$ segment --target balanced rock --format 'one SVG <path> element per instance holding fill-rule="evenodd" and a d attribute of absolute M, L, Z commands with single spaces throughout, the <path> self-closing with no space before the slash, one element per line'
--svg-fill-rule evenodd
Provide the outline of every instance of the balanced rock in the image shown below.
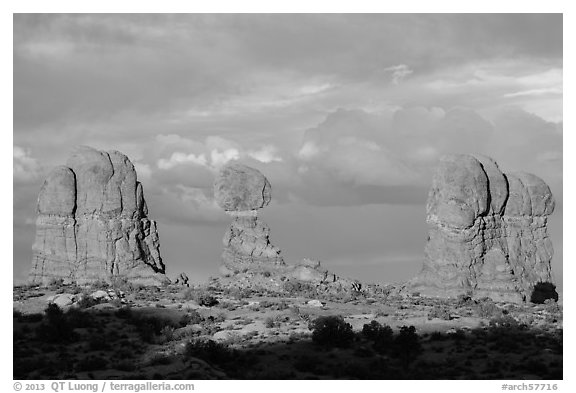
<path fill-rule="evenodd" d="M 280 254 L 280 250 L 272 245 L 269 238 L 270 234 L 270 228 L 258 218 L 258 210 L 268 205 L 271 199 L 271 185 L 264 175 L 256 169 L 244 165 L 233 163 L 222 168 L 214 182 L 214 193 L 216 201 L 227 213 L 233 217 L 233 222 L 223 238 L 224 250 L 222 256 L 222 265 L 220 271 L 226 276 L 249 270 L 265 269 L 272 265 L 284 265 L 284 261 Z"/>
<path fill-rule="evenodd" d="M 256 169 L 240 164 L 234 163 L 223 167 L 215 181 L 214 186 L 214 195 L 218 205 L 226 211 L 255 211 L 268 205 L 271 200 L 271 185 L 265 176 Z"/>
<path fill-rule="evenodd" d="M 429 237 L 426 245 L 424 265 L 419 275 L 410 282 L 410 287 L 426 295 L 448 297 L 469 293 L 498 300 L 519 302 L 529 300 L 537 283 L 552 283 L 551 262 L 553 252 L 552 245 L 547 233 L 547 217 L 554 211 L 554 200 L 549 188 L 542 180 L 531 174 L 503 174 L 493 159 L 484 156 L 454 155 L 442 158 L 434 176 L 427 203 L 427 221 L 429 229 Z"/>
<path fill-rule="evenodd" d="M 57 167 L 48 175 L 39 193 L 36 226 L 36 238 L 33 248 L 34 255 L 29 279 L 34 283 L 48 283 L 54 280 L 82 284 L 119 277 L 144 285 L 154 285 L 167 282 L 164 265 L 159 251 L 159 239 L 155 222 L 147 217 L 148 211 L 143 195 L 142 185 L 137 180 L 137 175 L 133 165 L 125 155 L 116 151 L 108 152 L 99 151 L 89 147 L 79 147 L 65 165 Z"/>

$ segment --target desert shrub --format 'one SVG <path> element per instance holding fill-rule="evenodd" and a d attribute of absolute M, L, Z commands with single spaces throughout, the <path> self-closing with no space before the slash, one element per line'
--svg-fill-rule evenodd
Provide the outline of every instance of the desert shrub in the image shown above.
<path fill-rule="evenodd" d="M 80 309 L 85 309 L 93 306 L 97 304 L 99 304 L 99 300 L 97 300 L 93 298 L 88 294 L 84 294 L 76 304 Z"/>
<path fill-rule="evenodd" d="M 223 292 L 224 295 L 233 298 L 237 300 L 240 300 L 251 297 L 253 292 L 251 289 L 247 288 L 225 288 Z"/>
<path fill-rule="evenodd" d="M 82 311 L 78 309 L 70 308 L 65 314 L 67 321 L 75 328 L 86 328 L 94 325 L 95 320 L 93 316 L 87 312 Z"/>
<path fill-rule="evenodd" d="M 280 302 L 276 304 L 276 308 L 278 311 L 282 311 L 287 309 L 289 308 L 289 304 L 285 300 L 281 300 Z"/>
<path fill-rule="evenodd" d="M 553 299 L 554 301 L 558 301 L 558 294 L 556 290 L 556 286 L 549 282 L 538 282 L 534 287 L 530 300 L 533 303 L 538 304 L 542 304 L 548 299 Z"/>
<path fill-rule="evenodd" d="M 105 369 L 108 364 L 107 360 L 99 356 L 89 356 L 82 359 L 76 364 L 76 372 L 91 371 Z"/>
<path fill-rule="evenodd" d="M 28 374 L 33 372 L 37 370 L 41 370 L 47 367 L 51 362 L 50 358 L 45 355 L 41 354 L 32 357 L 20 358 L 15 357 L 13 363 L 14 367 L 13 369 L 15 379 L 29 379 Z"/>
<path fill-rule="evenodd" d="M 211 323 L 220 323 L 226 321 L 226 314 L 224 313 L 219 313 L 215 316 L 210 316 L 208 317 Z M 250 324 L 252 322 L 251 320 Z"/>
<path fill-rule="evenodd" d="M 203 322 L 204 318 L 195 310 L 190 310 L 187 314 L 183 315 L 179 322 L 180 326 L 184 327 L 190 324 L 199 324 Z"/>
<path fill-rule="evenodd" d="M 117 308 L 121 308 L 123 305 L 123 303 L 121 299 L 119 298 L 113 298 L 109 303 L 112 305 Z"/>
<path fill-rule="evenodd" d="M 211 363 L 218 364 L 226 363 L 234 359 L 235 355 L 235 351 L 230 349 L 227 347 L 212 340 L 194 340 L 187 343 L 184 350 L 184 356 L 187 358 L 196 357 Z"/>
<path fill-rule="evenodd" d="M 389 326 L 383 327 L 378 321 L 374 320 L 369 323 L 371 324 L 366 324 L 363 326 L 362 335 L 369 340 L 373 341 L 377 339 L 380 335 L 388 335 L 392 336 L 393 334 L 392 330 Z"/>
<path fill-rule="evenodd" d="M 57 291 L 59 289 L 64 285 L 64 280 L 60 278 L 61 279 L 59 279 L 54 278 L 50 280 L 47 285 L 46 285 L 49 290 Z"/>
<path fill-rule="evenodd" d="M 184 291 L 183 296 L 185 300 L 194 300 L 198 304 L 202 306 L 211 307 L 218 304 L 218 300 L 209 292 L 203 289 L 193 288 L 188 288 Z"/>
<path fill-rule="evenodd" d="M 369 340 L 373 342 L 373 349 L 380 353 L 384 353 L 390 350 L 392 346 L 393 342 L 393 330 L 387 325 L 381 325 L 378 321 L 373 320 L 370 324 L 366 324 L 363 326 L 362 335 Z"/>
<path fill-rule="evenodd" d="M 390 313 L 388 311 L 384 310 L 379 310 L 375 312 L 375 317 L 387 317 Z"/>
<path fill-rule="evenodd" d="M 265 327 L 270 328 L 274 328 L 276 325 L 276 321 L 271 317 L 267 317 L 264 323 Z"/>
<path fill-rule="evenodd" d="M 491 319 L 490 318 L 489 325 L 492 328 L 517 328 L 519 325 L 517 321 L 512 316 L 508 315 L 502 315 Z"/>
<path fill-rule="evenodd" d="M 166 325 L 160 331 L 161 341 L 166 342 L 173 341 L 175 336 L 174 334 L 175 330 L 173 326 Z"/>
<path fill-rule="evenodd" d="M 457 297 L 456 302 L 457 307 L 460 307 L 471 306 L 475 304 L 474 300 L 472 298 L 472 293 L 470 292 L 471 293 L 462 294 Z"/>
<path fill-rule="evenodd" d="M 180 325 L 171 320 L 152 316 L 148 317 L 134 317 L 128 321 L 135 326 L 138 333 L 143 341 L 149 343 L 154 343 L 157 336 L 161 335 L 164 328 L 167 327 L 176 328 Z"/>
<path fill-rule="evenodd" d="M 286 280 L 282 285 L 282 291 L 287 293 L 290 297 L 312 297 L 312 298 L 316 297 L 317 293 L 315 286 L 309 283 L 299 281 L 295 280 Z"/>
<path fill-rule="evenodd" d="M 484 298 L 478 300 L 474 306 L 474 310 L 477 315 L 481 318 L 495 318 L 503 315 L 502 309 L 497 306 L 492 299 L 488 298 Z"/>
<path fill-rule="evenodd" d="M 136 285 L 132 283 L 124 277 L 115 277 L 117 278 L 113 278 L 111 283 L 111 287 L 119 298 L 122 293 L 131 293 L 140 288 Z"/>
<path fill-rule="evenodd" d="M 92 351 L 103 351 L 108 350 L 110 349 L 110 345 L 108 341 L 104 335 L 102 334 L 94 334 L 89 336 L 88 343 L 88 348 Z"/>
<path fill-rule="evenodd" d="M 448 337 L 441 333 L 442 332 L 435 331 L 431 333 L 430 336 L 429 340 L 432 341 L 443 341 L 447 339 Z"/>
<path fill-rule="evenodd" d="M 156 353 L 158 354 L 154 354 L 148 361 L 147 364 L 150 366 L 161 365 L 165 365 L 169 364 L 173 362 L 174 358 L 168 355 L 160 353 Z"/>
<path fill-rule="evenodd" d="M 43 315 L 39 313 L 35 313 L 33 314 L 21 314 L 17 316 L 17 320 L 18 322 L 29 323 L 34 323 L 42 321 L 43 317 Z"/>
<path fill-rule="evenodd" d="M 119 360 L 114 363 L 113 364 L 111 368 L 121 371 L 129 372 L 131 371 L 135 371 L 137 367 L 136 368 L 136 364 L 133 360 L 125 359 L 121 359 L 123 360 Z"/>
<path fill-rule="evenodd" d="M 300 372 L 306 372 L 314 374 L 318 374 L 320 364 L 317 359 L 311 356 L 307 355 L 302 355 L 297 358 L 293 364 L 294 368 L 295 369 Z"/>
<path fill-rule="evenodd" d="M 131 319 L 133 316 L 132 309 L 128 306 L 124 306 L 115 311 L 115 315 L 117 318 L 124 319 Z"/>
<path fill-rule="evenodd" d="M 430 320 L 436 318 L 444 320 L 450 320 L 452 319 L 449 311 L 447 308 L 439 306 L 434 306 L 432 310 L 428 313 L 427 317 L 429 321 Z"/>
<path fill-rule="evenodd" d="M 62 310 L 55 304 L 51 303 L 45 310 L 45 321 L 37 327 L 36 332 L 37 338 L 43 341 L 55 343 L 72 341 L 75 337 L 72 324 L 70 324 Z"/>
<path fill-rule="evenodd" d="M 399 333 L 395 338 L 394 343 L 396 355 L 399 355 L 404 361 L 408 363 L 412 361 L 420 354 L 422 350 L 419 337 L 415 330 L 415 326 L 402 326 Z"/>
<path fill-rule="evenodd" d="M 326 346 L 345 347 L 350 345 L 354 338 L 354 333 L 350 324 L 345 322 L 343 316 L 322 316 L 309 323 L 309 329 L 313 331 L 312 335 L 312 339 L 315 343 Z"/>

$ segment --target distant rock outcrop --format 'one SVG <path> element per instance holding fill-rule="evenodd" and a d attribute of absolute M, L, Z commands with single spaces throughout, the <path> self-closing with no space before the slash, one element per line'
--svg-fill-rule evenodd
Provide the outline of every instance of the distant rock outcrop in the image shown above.
<path fill-rule="evenodd" d="M 538 177 L 527 173 L 503 174 L 493 160 L 485 156 L 453 155 L 442 158 L 434 176 L 427 203 L 427 221 L 429 228 L 429 237 L 426 245 L 423 269 L 416 278 L 410 282 L 410 286 L 424 294 L 435 296 L 454 296 L 467 293 L 492 299 L 517 302 L 529 300 L 537 283 L 552 283 L 551 266 L 553 247 L 547 233 L 547 217 L 554 211 L 554 199 L 548 186 Z"/>
<path fill-rule="evenodd" d="M 105 152 L 82 146 L 76 150 L 65 166 L 56 167 L 46 179 L 39 194 L 36 227 L 36 239 L 33 247 L 34 255 L 29 278 L 32 283 L 47 283 L 54 280 L 82 284 L 119 277 L 144 285 L 155 285 L 169 281 L 164 274 L 166 270 L 159 252 L 159 239 L 155 221 L 146 218 L 148 213 L 141 183 L 137 181 L 137 174 L 129 158 L 117 151 Z"/>
<path fill-rule="evenodd" d="M 214 181 L 214 193 L 216 201 L 227 213 L 233 217 L 233 222 L 223 238 L 224 248 L 222 259 L 221 273 L 227 276 L 246 271 L 278 265 L 284 265 L 284 261 L 280 254 L 280 250 L 272 245 L 269 238 L 270 228 L 258 218 L 258 210 L 268 205 L 271 199 L 271 185 L 264 175 L 256 169 L 236 163 L 224 166 Z"/>

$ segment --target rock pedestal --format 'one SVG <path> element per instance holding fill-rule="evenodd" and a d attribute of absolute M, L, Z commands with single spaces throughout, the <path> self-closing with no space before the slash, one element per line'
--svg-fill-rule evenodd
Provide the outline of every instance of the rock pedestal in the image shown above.
<path fill-rule="evenodd" d="M 272 245 L 269 238 L 270 234 L 270 228 L 258 218 L 258 210 L 268 205 L 271 199 L 271 185 L 264 175 L 256 169 L 235 163 L 224 166 L 214 181 L 214 194 L 217 202 L 233 219 L 231 226 L 227 231 L 223 239 L 224 248 L 222 259 L 221 273 L 226 276 L 241 272 L 263 270 L 272 266 L 285 265 L 284 261 L 280 254 L 280 250 Z"/>
<path fill-rule="evenodd" d="M 56 167 L 46 179 L 39 194 L 33 260 L 29 278 L 32 283 L 46 283 L 61 279 L 67 283 L 85 284 L 101 280 L 109 281 L 119 276 L 131 282 L 146 285 L 158 285 L 169 281 L 164 274 L 165 269 L 159 250 L 159 239 L 155 221 L 149 219 L 142 186 L 138 181 L 134 166 L 126 156 L 119 152 L 105 152 L 82 146 L 76 150 L 65 166 Z"/>
<path fill-rule="evenodd" d="M 479 297 L 488 297 L 498 300 L 518 302 L 529 300 L 536 284 L 540 282 L 551 283 L 552 279 L 550 262 L 553 254 L 552 244 L 547 234 L 547 217 L 554 211 L 554 200 L 548 186 L 536 176 L 524 173 L 504 175 L 493 160 L 483 156 L 456 155 L 443 157 L 435 174 L 427 203 L 427 221 L 429 228 L 429 238 L 426 245 L 424 265 L 419 275 L 410 282 L 410 286 L 426 295 L 448 297 L 469 293 Z"/>

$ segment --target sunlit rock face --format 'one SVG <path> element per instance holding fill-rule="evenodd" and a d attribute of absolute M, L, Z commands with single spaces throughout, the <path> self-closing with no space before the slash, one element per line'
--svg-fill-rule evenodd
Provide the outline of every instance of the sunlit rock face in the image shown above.
<path fill-rule="evenodd" d="M 265 176 L 256 169 L 236 163 L 232 163 L 223 167 L 216 178 L 214 184 L 214 192 L 216 203 L 234 218 L 223 239 L 224 248 L 222 259 L 221 273 L 227 275 L 254 270 L 265 269 L 272 265 L 284 265 L 284 261 L 280 254 L 280 250 L 270 243 L 270 228 L 258 218 L 258 210 L 268 205 L 271 200 L 271 185 Z"/>
<path fill-rule="evenodd" d="M 129 158 L 117 151 L 105 152 L 88 147 L 80 147 L 72 155 L 64 166 L 57 167 L 49 174 L 39 193 L 36 226 L 36 238 L 33 247 L 34 254 L 29 278 L 32 283 L 47 283 L 60 279 L 81 284 L 121 277 L 135 283 L 146 285 L 158 285 L 169 281 L 164 274 L 165 269 L 159 250 L 159 238 L 155 221 L 149 219 L 141 183 L 137 181 L 137 174 Z"/>
<path fill-rule="evenodd" d="M 429 237 L 426 245 L 424 265 L 419 275 L 410 282 L 410 286 L 425 295 L 447 297 L 469 294 L 479 297 L 487 296 L 496 300 L 519 302 L 529 300 L 537 282 L 552 282 L 551 261 L 553 254 L 552 245 L 547 233 L 547 217 L 554 211 L 554 199 L 548 186 L 539 178 L 530 174 L 503 174 L 493 160 L 485 156 L 451 155 L 442 158 L 435 173 L 427 204 L 427 221 L 429 229 Z"/>

